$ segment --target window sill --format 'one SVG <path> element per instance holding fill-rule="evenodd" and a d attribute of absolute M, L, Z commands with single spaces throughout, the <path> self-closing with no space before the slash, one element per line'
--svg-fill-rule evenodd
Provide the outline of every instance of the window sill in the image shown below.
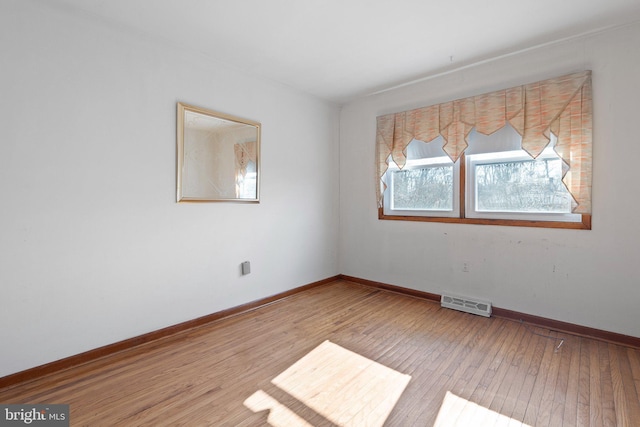
<path fill-rule="evenodd" d="M 582 222 L 576 222 L 542 221 L 518 220 L 492 219 L 466 218 L 430 217 L 385 215 L 382 208 L 378 208 L 378 220 L 385 220 L 411 221 L 424 222 L 436 222 L 445 223 L 468 224 L 506 226 L 566 229 L 591 230 L 591 215 L 582 215 Z"/>

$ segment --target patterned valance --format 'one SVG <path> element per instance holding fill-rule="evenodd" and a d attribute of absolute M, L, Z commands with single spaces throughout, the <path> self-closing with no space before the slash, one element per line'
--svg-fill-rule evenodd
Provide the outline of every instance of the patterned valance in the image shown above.
<path fill-rule="evenodd" d="M 240 142 L 234 144 L 236 185 L 236 197 L 241 198 L 242 185 L 241 184 L 246 176 L 249 164 L 253 164 L 254 168 L 255 168 L 257 161 L 257 141 L 250 141 L 248 142 Z"/>
<path fill-rule="evenodd" d="M 256 163 L 257 155 L 257 150 L 256 152 L 257 145 L 256 141 L 249 141 L 251 142 L 237 143 L 234 144 L 235 162 L 236 177 L 242 177 L 246 176 L 247 171 L 247 167 L 249 163 Z"/>
<path fill-rule="evenodd" d="M 383 177 L 388 167 L 389 156 L 401 169 L 406 163 L 406 147 L 414 139 L 428 143 L 441 135 L 445 141 L 443 148 L 452 161 L 456 162 L 468 145 L 468 135 L 474 127 L 478 133 L 489 135 L 509 124 L 522 136 L 522 148 L 534 158 L 538 156 L 550 142 L 550 132 L 558 138 L 554 149 L 569 167 L 562 180 L 575 200 L 574 213 L 591 214 L 592 112 L 591 70 L 543 81 L 403 112 L 389 114 L 377 117 L 377 167 L 376 186 L 379 206 L 382 206 L 382 190 L 385 185 Z"/>

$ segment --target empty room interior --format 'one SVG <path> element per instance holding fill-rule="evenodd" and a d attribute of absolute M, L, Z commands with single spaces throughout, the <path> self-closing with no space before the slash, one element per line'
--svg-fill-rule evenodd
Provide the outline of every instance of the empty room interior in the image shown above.
<path fill-rule="evenodd" d="M 401 1 L 0 0 L 0 111 L 2 158 L 0 189 L 0 425 L 17 425 L 29 415 L 61 408 L 67 425 L 310 426 L 640 426 L 640 197 L 634 178 L 640 143 L 640 4 L 637 0 Z"/>

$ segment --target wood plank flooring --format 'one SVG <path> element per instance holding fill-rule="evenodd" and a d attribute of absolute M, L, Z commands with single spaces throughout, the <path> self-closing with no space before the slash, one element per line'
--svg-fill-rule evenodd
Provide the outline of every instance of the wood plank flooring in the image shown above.
<path fill-rule="evenodd" d="M 499 318 L 485 318 L 441 308 L 436 303 L 339 280 L 295 295 L 275 303 L 30 382 L 0 390 L 0 403 L 70 403 L 72 426 L 231 426 L 294 425 L 335 426 L 330 413 L 320 413 L 271 381 L 327 340 L 334 344 L 402 374 L 412 376 L 383 425 L 390 426 L 640 426 L 640 350 L 538 328 Z M 358 425 L 358 414 L 343 425 Z M 331 393 L 326 393 L 328 400 L 318 407 L 330 407 Z M 261 404 L 272 409 L 252 412 Z"/>

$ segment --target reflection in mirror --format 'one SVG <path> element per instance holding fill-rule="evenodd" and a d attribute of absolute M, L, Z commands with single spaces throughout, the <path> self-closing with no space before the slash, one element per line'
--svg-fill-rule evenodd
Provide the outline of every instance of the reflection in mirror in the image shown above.
<path fill-rule="evenodd" d="M 226 201 L 259 202 L 259 173 L 260 127 L 259 123 L 204 109 L 178 103 L 177 132 L 178 154 L 177 183 L 177 201 Z"/>

